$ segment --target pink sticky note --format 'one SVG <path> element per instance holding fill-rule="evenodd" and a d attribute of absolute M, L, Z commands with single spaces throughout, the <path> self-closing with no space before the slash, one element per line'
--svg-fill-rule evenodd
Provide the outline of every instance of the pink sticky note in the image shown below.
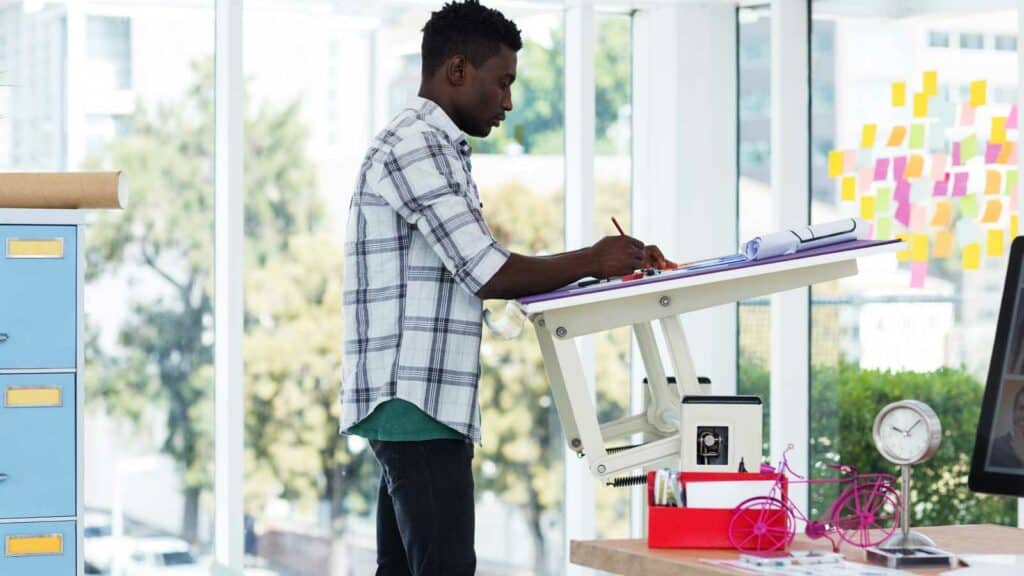
<path fill-rule="evenodd" d="M 911 262 L 911 288 L 923 288 L 927 274 L 928 266 L 928 262 Z"/>
<path fill-rule="evenodd" d="M 856 171 L 856 151 L 852 150 L 846 150 L 844 153 L 844 173 L 848 173 Z"/>
<path fill-rule="evenodd" d="M 874 176 L 874 181 L 882 181 L 886 180 L 888 171 L 889 162 L 889 158 L 878 158 L 875 163 Z"/>
<path fill-rule="evenodd" d="M 898 203 L 909 203 L 910 199 L 910 185 L 908 180 L 899 180 L 897 183 L 894 194 L 894 200 Z"/>
<path fill-rule="evenodd" d="M 945 172 L 947 160 L 947 156 L 944 154 L 933 154 L 931 158 L 931 170 L 930 172 L 932 180 L 938 180 L 943 179 Z"/>
<path fill-rule="evenodd" d="M 1005 127 L 1007 129 L 1018 129 L 1018 110 L 1016 105 L 1012 105 Z"/>
<path fill-rule="evenodd" d="M 974 124 L 974 107 L 968 103 L 964 103 L 962 107 L 960 119 L 960 126 L 966 126 Z"/>
<path fill-rule="evenodd" d="M 1010 211 L 1016 213 L 1018 210 L 1019 198 L 1019 194 L 1015 193 L 1010 195 Z"/>
<path fill-rule="evenodd" d="M 985 159 L 985 164 L 992 164 L 996 162 L 1002 147 L 1000 144 L 992 143 L 988 143 L 986 146 Z"/>
<path fill-rule="evenodd" d="M 895 219 L 906 227 L 910 227 L 911 211 L 911 205 L 907 202 L 899 202 L 895 214 Z"/>
<path fill-rule="evenodd" d="M 968 173 L 964 172 L 955 174 L 954 179 L 954 187 L 952 196 L 956 197 L 961 196 L 965 196 L 967 191 Z"/>
<path fill-rule="evenodd" d="M 867 230 L 865 238 L 874 239 L 875 223 L 872 221 L 867 223 Z"/>
<path fill-rule="evenodd" d="M 893 159 L 893 176 L 895 180 L 902 180 L 904 177 L 905 170 L 907 163 L 907 158 L 904 156 L 898 156 Z"/>
<path fill-rule="evenodd" d="M 927 207 L 922 204 L 914 204 L 911 209 L 910 228 L 914 230 L 922 230 L 926 227 L 927 211 Z"/>
<path fill-rule="evenodd" d="M 866 167 L 859 170 L 857 181 L 859 192 L 866 192 L 870 187 L 872 180 L 872 170 L 870 167 Z"/>
<path fill-rule="evenodd" d="M 1016 165 L 1018 161 L 1018 150 L 1019 146 L 1015 145 L 1011 147 L 1011 152 L 1009 157 L 1007 163 L 1011 165 Z"/>
<path fill-rule="evenodd" d="M 935 182 L 933 190 L 933 197 L 937 197 L 944 196 L 948 195 L 948 180 L 944 179 Z"/>

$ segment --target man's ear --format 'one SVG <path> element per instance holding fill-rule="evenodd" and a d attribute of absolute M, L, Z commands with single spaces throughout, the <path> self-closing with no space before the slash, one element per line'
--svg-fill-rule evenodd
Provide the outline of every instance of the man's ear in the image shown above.
<path fill-rule="evenodd" d="M 466 68 L 468 64 L 466 58 L 462 55 L 457 54 L 449 59 L 446 67 L 446 73 L 449 83 L 455 86 L 462 86 L 466 80 Z"/>

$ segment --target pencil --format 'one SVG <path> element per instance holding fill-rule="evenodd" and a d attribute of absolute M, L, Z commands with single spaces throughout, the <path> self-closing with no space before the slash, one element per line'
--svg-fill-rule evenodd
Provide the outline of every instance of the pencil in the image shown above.
<path fill-rule="evenodd" d="M 611 219 L 616 228 L 620 234 L 620 235 L 625 236 L 625 234 L 622 228 L 614 216 Z"/>

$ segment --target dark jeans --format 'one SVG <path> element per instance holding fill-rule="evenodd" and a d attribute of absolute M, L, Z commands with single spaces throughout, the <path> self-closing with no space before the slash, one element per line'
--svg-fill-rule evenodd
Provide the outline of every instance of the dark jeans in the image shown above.
<path fill-rule="evenodd" d="M 436 440 L 398 442 L 370 441 L 370 445 L 382 469 L 378 498 L 377 523 L 377 576 L 472 576 L 477 568 L 474 544 L 474 485 L 472 473 L 473 444 L 464 440 Z"/>

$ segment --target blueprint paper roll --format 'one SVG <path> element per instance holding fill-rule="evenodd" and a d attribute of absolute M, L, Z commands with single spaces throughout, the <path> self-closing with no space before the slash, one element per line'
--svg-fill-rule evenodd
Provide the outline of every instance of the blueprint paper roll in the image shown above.
<path fill-rule="evenodd" d="M 867 223 L 859 218 L 850 218 L 842 220 L 808 226 L 796 229 L 777 232 L 757 237 L 744 244 L 743 253 L 751 260 L 760 260 L 847 241 L 855 240 L 867 232 Z"/>
<path fill-rule="evenodd" d="M 122 183 L 121 172 L 111 172 L 28 173 L 0 173 L 0 208 L 79 209 L 122 208 L 124 204 L 124 187 Z"/>

